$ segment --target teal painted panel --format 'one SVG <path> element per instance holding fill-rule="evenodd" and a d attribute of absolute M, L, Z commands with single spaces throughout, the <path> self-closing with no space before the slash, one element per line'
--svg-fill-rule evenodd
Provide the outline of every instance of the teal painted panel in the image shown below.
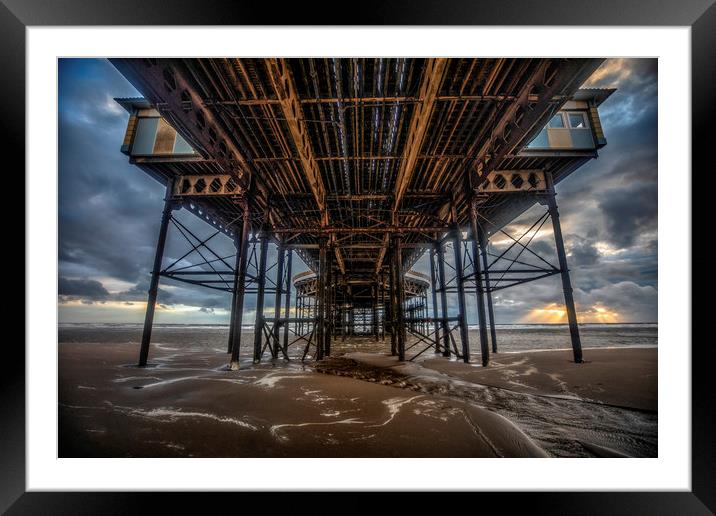
<path fill-rule="evenodd" d="M 595 148 L 595 145 L 592 134 L 592 131 L 588 129 L 574 129 L 570 131 L 572 142 L 572 147 L 576 149 L 591 149 Z"/>
<path fill-rule="evenodd" d="M 132 155 L 151 155 L 153 152 L 159 118 L 139 118 L 138 121 L 137 130 L 132 149 Z"/>
<path fill-rule="evenodd" d="M 529 148 L 549 148 L 548 136 L 546 127 L 526 146 Z"/>
<path fill-rule="evenodd" d="M 553 118 L 549 121 L 548 126 L 548 127 L 553 128 L 564 128 L 565 126 L 564 119 L 561 112 L 556 114 L 555 114 Z"/>
<path fill-rule="evenodd" d="M 177 155 L 180 154 L 193 154 L 194 152 L 193 148 L 177 133 L 175 142 L 173 150 L 173 154 Z"/>

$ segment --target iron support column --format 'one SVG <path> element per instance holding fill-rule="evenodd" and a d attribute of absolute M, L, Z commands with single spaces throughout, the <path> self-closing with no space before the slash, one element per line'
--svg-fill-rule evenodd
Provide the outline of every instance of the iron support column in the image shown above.
<path fill-rule="evenodd" d="M 292 262 L 293 254 L 293 250 L 290 248 L 287 252 L 286 263 L 285 306 L 284 310 L 286 319 L 290 317 L 291 297 L 290 298 L 291 286 Z M 283 337 L 283 348 L 287 356 L 288 354 L 289 325 L 286 321 Z"/>
<path fill-rule="evenodd" d="M 441 312 L 443 320 L 442 323 L 443 352 L 443 356 L 448 357 L 450 356 L 450 336 L 449 323 L 447 320 L 448 315 L 447 304 L 446 279 L 444 261 L 444 252 L 439 240 L 436 240 L 435 245 L 438 261 L 438 277 L 440 285 L 440 292 Z"/>
<path fill-rule="evenodd" d="M 574 361 L 577 363 L 583 363 L 582 351 L 572 287 L 570 278 L 557 206 L 555 197 L 556 197 L 551 173 L 545 172 L 546 177 L 549 190 L 547 199 L 549 214 L 552 220 L 554 236 L 561 274 L 562 283 L 573 351 Z"/>
<path fill-rule="evenodd" d="M 325 310 L 326 261 L 327 255 L 325 240 L 322 240 L 319 245 L 319 265 L 318 278 L 316 292 L 316 307 L 315 311 L 316 323 L 316 360 L 321 360 L 324 355 Z"/>
<path fill-rule="evenodd" d="M 393 356 L 397 355 L 397 323 L 396 319 L 397 315 L 396 304 L 396 286 L 397 282 L 396 279 L 395 260 L 391 255 L 389 266 L 390 287 L 389 298 L 390 315 L 389 319 L 391 346 L 391 355 Z"/>
<path fill-rule="evenodd" d="M 324 305 L 324 343 L 323 350 L 324 356 L 330 356 L 332 332 L 333 332 L 332 307 L 333 308 L 332 298 L 333 294 L 332 287 L 332 258 L 334 255 L 334 251 L 332 245 L 329 245 L 326 256 L 325 265 L 326 263 Z"/>
<path fill-rule="evenodd" d="M 461 237 L 461 232 L 457 224 L 453 231 L 454 260 L 459 311 L 458 320 L 462 344 L 462 348 L 463 361 L 467 363 L 470 359 L 469 338 L 467 322 L 466 311 L 462 258 Z"/>
<path fill-rule="evenodd" d="M 406 333 L 404 311 L 404 279 L 402 261 L 402 236 L 398 233 L 394 238 L 394 254 L 396 277 L 396 293 L 397 301 L 396 305 L 397 315 L 396 319 L 397 325 L 397 335 L 398 361 L 405 361 L 405 347 Z"/>
<path fill-rule="evenodd" d="M 428 317 L 428 302 L 427 291 L 423 292 L 423 297 L 422 318 L 424 319 Z M 421 324 L 421 331 L 424 335 L 428 333 L 428 325 L 426 321 L 422 321 Z"/>
<path fill-rule="evenodd" d="M 478 238 L 480 250 L 482 255 L 482 259 L 484 282 L 484 288 L 485 296 L 487 300 L 488 318 L 490 330 L 490 336 L 492 347 L 492 353 L 497 353 L 497 344 L 492 295 L 490 282 L 488 256 L 488 241 L 481 225 L 478 222 Z"/>
<path fill-rule="evenodd" d="M 375 342 L 379 341 L 378 318 L 378 281 L 376 280 L 375 284 L 372 290 L 372 328 Z"/>
<path fill-rule="evenodd" d="M 154 315 L 158 292 L 159 281 L 163 256 L 171 213 L 175 207 L 174 203 L 171 199 L 171 182 L 169 182 L 165 196 L 165 201 L 160 224 L 160 227 L 152 272 L 148 294 L 148 298 L 143 331 L 138 365 L 142 367 L 146 366 L 151 338 Z"/>
<path fill-rule="evenodd" d="M 275 284 L 276 286 L 274 308 L 274 318 L 275 320 L 272 335 L 273 333 L 273 344 L 271 347 L 272 358 L 278 358 L 279 346 L 279 334 L 281 326 L 279 320 L 281 316 L 281 307 L 283 280 L 284 259 L 285 251 L 282 244 L 279 243 L 277 251 L 277 262 L 276 279 Z"/>
<path fill-rule="evenodd" d="M 231 359 L 229 367 L 232 370 L 239 370 L 239 360 L 241 339 L 245 290 L 246 272 L 248 264 L 248 252 L 250 228 L 250 215 L 247 202 L 244 207 L 242 228 L 237 253 L 239 253 L 239 259 L 236 272 L 237 276 L 236 289 L 232 311 L 235 321 L 232 329 L 231 352 Z"/>
<path fill-rule="evenodd" d="M 240 266 L 241 252 L 240 235 L 234 235 L 234 244 L 236 251 L 234 276 L 232 296 L 230 318 L 229 336 L 228 341 L 227 353 L 231 353 L 233 348 L 234 330 L 236 316 L 235 309 L 236 302 L 238 281 Z"/>
<path fill-rule="evenodd" d="M 268 235 L 264 227 L 258 236 L 260 249 L 259 262 L 259 268 L 257 276 L 257 290 L 256 313 L 254 332 L 254 363 L 258 363 L 261 359 L 262 341 L 264 318 L 265 285 L 266 279 L 266 264 L 268 245 Z"/>
<path fill-rule="evenodd" d="M 346 290 L 344 286 L 342 286 L 343 298 L 343 303 L 340 308 L 340 314 L 341 336 L 341 341 L 345 342 L 347 335 L 347 315 L 346 302 L 347 304 Z"/>
<path fill-rule="evenodd" d="M 435 256 L 436 252 L 434 246 L 430 250 L 430 274 L 432 297 L 434 328 L 435 336 L 434 334 L 435 353 L 439 353 L 439 330 L 438 315 L 436 282 L 435 263 Z"/>
<path fill-rule="evenodd" d="M 345 274 L 342 278 L 341 283 L 342 296 L 343 302 L 340 309 L 342 341 L 345 341 L 348 335 L 348 310 L 347 306 L 349 297 L 348 296 L 348 289 Z"/>
<path fill-rule="evenodd" d="M 386 291 L 386 283 L 385 274 L 381 271 L 380 278 L 380 303 L 382 309 L 380 313 L 381 319 L 380 333 L 381 341 L 385 341 L 386 307 L 386 301 L 385 297 Z"/>
<path fill-rule="evenodd" d="M 355 312 L 356 308 L 353 304 L 352 295 L 351 297 L 351 305 L 348 312 L 348 333 L 350 336 L 354 336 L 356 332 L 355 331 Z"/>
<path fill-rule="evenodd" d="M 477 304 L 479 324 L 479 329 L 482 365 L 485 367 L 489 364 L 489 346 L 487 333 L 482 275 L 478 244 L 479 240 L 479 227 L 477 217 L 477 203 L 473 200 L 470 204 L 470 215 L 472 230 L 473 261 L 476 286 Z"/>

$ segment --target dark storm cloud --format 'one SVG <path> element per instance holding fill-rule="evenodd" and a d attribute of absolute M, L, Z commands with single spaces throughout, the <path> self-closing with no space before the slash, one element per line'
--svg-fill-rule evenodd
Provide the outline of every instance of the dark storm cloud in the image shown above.
<path fill-rule="evenodd" d="M 601 88 L 615 88 L 619 90 L 614 94 L 616 102 L 606 103 L 600 110 L 600 116 L 601 120 L 615 130 L 625 127 L 638 125 L 646 119 L 651 119 L 655 114 L 654 109 L 658 91 L 658 61 L 654 59 L 634 59 L 622 58 L 607 60 L 590 78 L 583 86 Z M 652 128 L 656 132 L 656 125 Z M 642 125 L 645 129 L 647 124 Z"/>
<path fill-rule="evenodd" d="M 556 263 L 556 253 L 552 239 L 548 240 L 536 240 L 529 244 L 529 249 L 549 262 Z M 521 258 L 525 259 L 527 258 L 531 258 L 531 253 L 527 253 L 527 256 L 523 251 Z M 536 258 L 535 258 L 536 262 L 532 260 L 535 264 L 542 263 Z"/>
<path fill-rule="evenodd" d="M 219 293 L 213 294 L 206 289 L 198 287 L 189 287 L 179 286 L 169 280 L 164 280 L 164 285 L 160 284 L 157 298 L 159 303 L 170 306 L 177 305 L 200 306 L 211 309 L 230 309 L 230 297 L 226 294 Z M 110 294 L 106 299 L 116 301 L 146 302 L 149 285 L 149 275 L 148 277 L 129 289 Z"/>
<path fill-rule="evenodd" d="M 606 226 L 607 239 L 620 248 L 627 248 L 633 245 L 638 235 L 656 228 L 657 202 L 657 187 L 654 183 L 645 185 L 637 184 L 626 187 L 609 189 L 600 196 L 599 205 L 604 214 Z"/>
<path fill-rule="evenodd" d="M 520 255 L 519 259 L 525 261 L 531 262 L 535 260 L 539 261 L 535 254 L 548 261 L 552 260 L 556 256 L 552 238 L 546 239 L 533 238 L 525 250 L 523 246 L 534 234 L 537 227 L 527 233 L 528 228 L 535 220 L 535 216 L 522 219 L 518 226 L 505 228 L 507 235 L 498 232 L 489 243 L 489 253 L 494 254 L 493 260 L 504 255 L 504 258 L 515 258 Z M 548 220 L 542 227 L 543 230 L 551 227 Z"/>
<path fill-rule="evenodd" d="M 652 255 L 620 259 L 600 257 L 593 265 L 570 265 L 572 284 L 587 292 L 609 285 L 627 281 L 642 286 L 657 286 L 657 269 L 653 266 L 655 259 Z"/>
<path fill-rule="evenodd" d="M 106 299 L 110 294 L 99 281 L 83 279 L 75 280 L 62 277 L 58 277 L 58 295 L 66 297 L 81 298 L 86 298 L 94 300 Z"/>
<path fill-rule="evenodd" d="M 573 236 L 569 239 L 571 240 L 570 252 L 570 261 L 573 266 L 584 266 L 596 264 L 600 258 L 600 254 L 595 245 L 594 241 L 587 238 L 583 238 L 578 236 Z"/>
<path fill-rule="evenodd" d="M 625 281 L 619 283 L 607 285 L 603 287 L 586 292 L 580 289 L 575 291 L 575 300 L 578 307 L 585 308 L 597 306 L 604 306 L 618 313 L 630 313 L 635 320 L 643 322 L 655 322 L 658 309 L 657 302 L 657 291 L 655 287 L 646 285 L 639 285 L 630 281 Z"/>

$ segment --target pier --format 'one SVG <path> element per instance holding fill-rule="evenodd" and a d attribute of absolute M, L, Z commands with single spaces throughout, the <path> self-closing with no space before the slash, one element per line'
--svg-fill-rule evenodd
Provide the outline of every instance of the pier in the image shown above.
<path fill-rule="evenodd" d="M 498 350 L 493 293 L 552 276 L 561 277 L 574 361 L 584 360 L 554 186 L 594 158 L 606 143 L 597 109 L 615 90 L 579 88 L 601 63 L 601 59 L 364 58 L 258 59 L 114 59 L 110 60 L 143 96 L 115 99 L 130 114 L 122 149 L 130 161 L 166 187 L 144 326 L 138 365 L 147 366 L 159 281 L 177 281 L 227 292 L 232 298 L 228 350 L 230 369 L 238 369 L 241 348 L 251 347 L 255 364 L 270 359 L 321 360 L 331 355 L 331 342 L 357 335 L 389 341 L 391 353 L 405 363 L 430 354 L 470 361 L 476 349 L 485 368 Z M 556 262 L 548 261 L 531 246 L 537 233 L 551 225 Z M 177 210 L 188 210 L 213 229 L 210 237 L 197 236 L 174 216 Z M 542 212 L 519 234 L 510 233 L 506 226 L 537 204 Z M 187 253 L 179 259 L 166 260 L 164 249 L 168 235 L 186 240 Z M 470 343 L 466 297 L 475 295 L 479 342 Z M 232 239 L 236 253 L 225 257 L 212 248 L 212 239 L 220 233 Z M 243 315 L 248 308 L 256 309 L 252 342 L 241 333 Z M 425 255 L 430 263 L 427 275 L 412 269 Z M 309 271 L 294 274 L 296 259 L 304 262 Z M 246 306 L 246 294 L 256 294 L 256 306 Z M 277 259 L 269 263 L 269 247 L 274 247 Z M 492 244 L 498 238 L 509 243 L 498 248 Z M 189 266 L 182 264 L 189 255 L 197 259 Z"/>

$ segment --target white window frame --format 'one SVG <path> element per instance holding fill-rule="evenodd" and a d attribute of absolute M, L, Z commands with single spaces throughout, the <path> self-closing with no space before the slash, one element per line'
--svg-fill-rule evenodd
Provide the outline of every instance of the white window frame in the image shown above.
<path fill-rule="evenodd" d="M 554 116 L 550 118 L 547 124 L 547 129 L 550 130 L 555 130 L 569 129 L 568 123 L 568 119 L 566 121 L 564 116 L 565 112 L 563 111 L 558 111 Z M 557 116 L 561 117 L 563 125 L 562 127 L 555 127 L 551 126 L 551 121 Z"/>
<path fill-rule="evenodd" d="M 577 130 L 590 129 L 590 127 L 587 115 L 584 111 L 570 111 L 566 112 L 567 116 L 567 121 L 568 123 L 566 127 L 572 130 Z M 571 115 L 580 115 L 584 124 L 584 127 L 573 127 L 571 123 Z"/>

